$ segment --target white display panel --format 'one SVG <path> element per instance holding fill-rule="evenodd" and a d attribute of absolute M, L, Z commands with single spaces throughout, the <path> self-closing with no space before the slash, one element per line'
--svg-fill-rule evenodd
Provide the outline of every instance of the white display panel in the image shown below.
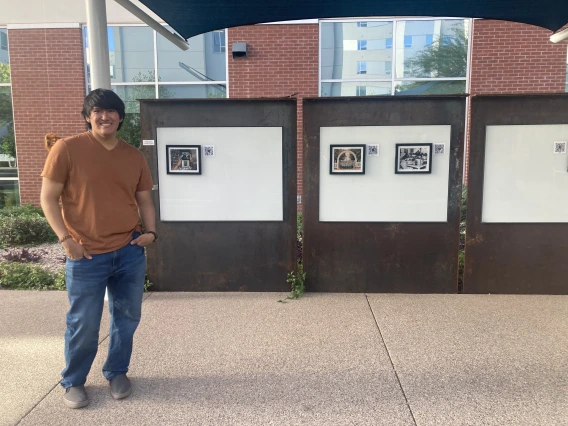
<path fill-rule="evenodd" d="M 320 221 L 339 222 L 447 222 L 451 125 L 441 125 L 439 126 L 377 126 L 323 127 L 320 130 L 320 206 L 319 215 Z M 408 175 L 395 174 L 396 143 L 445 143 L 445 154 L 432 155 L 432 173 Z M 330 148 L 331 144 L 379 144 L 378 156 L 366 156 L 365 175 L 348 175 L 330 174 Z"/>
<path fill-rule="evenodd" d="M 482 218 L 482 222 L 491 223 L 511 223 L 568 222 L 568 156 L 564 153 L 555 153 L 555 142 L 568 141 L 568 125 L 514 125 L 510 126 L 487 126 L 486 131 Z"/>
<path fill-rule="evenodd" d="M 283 154 L 282 127 L 193 127 L 169 128 L 157 128 L 157 148 L 161 221 L 283 221 Z M 201 145 L 201 163 L 202 171 L 201 175 L 175 174 L 167 174 L 166 145 Z M 214 145 L 214 157 L 204 156 L 203 145 Z"/>

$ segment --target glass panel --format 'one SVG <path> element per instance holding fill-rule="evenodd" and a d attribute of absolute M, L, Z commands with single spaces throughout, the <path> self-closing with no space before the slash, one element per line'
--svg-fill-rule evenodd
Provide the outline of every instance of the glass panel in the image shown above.
<path fill-rule="evenodd" d="M 140 108 L 139 103 L 136 99 L 155 99 L 155 85 L 143 85 L 127 86 L 113 85 L 112 90 L 119 95 L 125 104 L 126 113 L 140 113 Z"/>
<path fill-rule="evenodd" d="M 16 153 L 15 144 L 15 140 L 13 122 L 11 91 L 11 87 L 7 86 L 0 87 L 0 163 L 0 167 L 16 167 L 15 162 Z"/>
<path fill-rule="evenodd" d="M 391 82 L 369 82 L 363 81 L 361 82 L 353 82 L 331 83 L 322 83 L 321 90 L 321 97 L 334 96 L 368 96 L 387 95 L 391 95 Z"/>
<path fill-rule="evenodd" d="M 321 79 L 374 79 L 386 77 L 385 70 L 385 63 L 392 62 L 392 48 L 393 22 L 374 22 L 368 21 L 366 26 L 358 26 L 357 22 L 341 23 L 321 23 Z M 366 62 L 367 66 L 366 74 L 358 74 L 358 62 Z"/>
<path fill-rule="evenodd" d="M 12 158 L 4 154 L 0 154 L 0 178 L 18 178 L 18 171 Z"/>
<path fill-rule="evenodd" d="M 396 39 L 397 43 L 396 54 L 396 78 L 437 78 L 466 77 L 469 21 L 465 20 L 442 20 L 410 21 L 398 21 Z"/>
<path fill-rule="evenodd" d="M 141 138 L 140 133 L 140 106 L 137 99 L 155 99 L 155 85 L 137 85 L 135 86 L 112 86 L 113 91 L 115 91 L 123 101 L 125 104 L 125 110 L 126 114 L 121 127 L 117 134 L 117 135 L 128 143 L 139 148 Z"/>
<path fill-rule="evenodd" d="M 154 51 L 153 30 L 148 27 L 123 27 L 113 26 L 108 28 L 109 59 L 110 67 L 111 82 L 153 82 L 155 79 L 154 64 Z M 87 62 L 89 57 L 88 52 L 89 48 L 87 27 L 84 27 L 84 32 L 86 51 Z M 90 80 L 90 63 L 87 64 L 89 82 Z"/>
<path fill-rule="evenodd" d="M 19 184 L 17 180 L 0 180 L 0 208 L 10 207 L 14 206 L 18 206 L 20 202 L 19 197 Z"/>
<path fill-rule="evenodd" d="M 157 36 L 158 71 L 159 81 L 164 82 L 226 81 L 226 71 L 225 30 L 211 32 L 194 37 L 188 40 L 189 50 L 183 51 L 159 34 Z"/>
<path fill-rule="evenodd" d="M 226 98 L 226 86 L 221 84 L 211 84 L 197 85 L 159 85 L 159 97 L 162 98 Z"/>
<path fill-rule="evenodd" d="M 466 80 L 460 81 L 424 81 L 414 82 L 410 81 L 401 82 L 397 82 L 395 88 L 395 95 L 421 95 L 444 94 L 464 94 L 466 90 Z"/>
<path fill-rule="evenodd" d="M 6 29 L 0 29 L 0 83 L 10 83 L 10 67 L 9 63 L 8 42 L 8 35 Z"/>

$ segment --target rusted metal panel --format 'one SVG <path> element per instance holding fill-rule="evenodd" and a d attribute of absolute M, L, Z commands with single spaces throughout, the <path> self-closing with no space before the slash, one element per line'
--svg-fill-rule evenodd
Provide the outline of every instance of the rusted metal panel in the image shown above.
<path fill-rule="evenodd" d="M 568 223 L 482 223 L 482 212 L 486 134 L 486 125 L 529 125 L 568 124 L 568 94 L 549 94 L 547 95 L 526 95 L 476 96 L 471 99 L 471 141 L 469 159 L 466 241 L 464 283 L 464 293 L 568 294 L 567 278 L 568 274 L 568 263 L 565 258 L 568 251 Z"/>
<path fill-rule="evenodd" d="M 314 99 L 304 99 L 304 206 L 304 268 L 307 273 L 307 285 L 310 291 L 339 292 L 400 292 L 423 293 L 453 293 L 457 291 L 460 210 L 463 167 L 463 147 L 465 112 L 465 96 L 425 96 L 419 97 L 318 98 Z M 335 126 L 404 126 L 408 125 L 451 125 L 450 164 L 448 187 L 448 221 L 443 223 L 337 222 L 319 222 L 320 127 Z"/>
<path fill-rule="evenodd" d="M 296 260 L 296 165 L 297 161 L 296 100 L 285 99 L 239 100 L 226 99 L 205 100 L 141 100 L 141 138 L 157 140 L 157 127 L 265 127 L 270 126 L 283 128 L 283 221 L 225 222 L 164 222 L 160 220 L 158 170 L 156 145 L 141 147 L 151 168 L 153 181 L 158 187 L 153 193 L 157 216 L 157 231 L 160 236 L 156 244 L 149 245 L 147 253 L 149 279 L 155 284 L 151 289 L 158 291 L 287 291 L 286 274 L 294 269 Z M 243 202 L 246 202 L 246 192 L 256 188 L 243 188 Z"/>

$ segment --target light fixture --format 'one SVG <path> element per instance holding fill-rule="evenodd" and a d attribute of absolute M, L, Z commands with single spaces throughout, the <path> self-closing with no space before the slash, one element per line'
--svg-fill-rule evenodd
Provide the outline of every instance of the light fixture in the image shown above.
<path fill-rule="evenodd" d="M 568 28 L 565 29 L 554 34 L 550 36 L 550 41 L 554 43 L 557 43 L 565 40 L 568 39 Z"/>

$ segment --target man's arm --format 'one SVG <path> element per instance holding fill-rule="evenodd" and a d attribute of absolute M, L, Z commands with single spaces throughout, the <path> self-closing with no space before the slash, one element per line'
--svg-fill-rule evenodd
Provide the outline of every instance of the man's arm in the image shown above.
<path fill-rule="evenodd" d="M 48 222 L 60 240 L 69 233 L 64 223 L 59 203 L 59 199 L 65 185 L 47 178 L 43 178 L 40 200 L 43 211 Z M 83 246 L 76 242 L 71 238 L 67 238 L 62 244 L 69 258 L 74 259 L 79 259 L 85 257 L 91 260 L 91 257 L 83 247 Z"/>
<path fill-rule="evenodd" d="M 155 210 L 150 191 L 139 191 L 141 192 L 136 192 L 135 197 L 144 226 L 147 231 L 155 232 Z M 153 242 L 155 238 L 153 234 L 144 234 L 132 241 L 132 244 L 137 244 L 140 246 L 145 246 Z"/>

